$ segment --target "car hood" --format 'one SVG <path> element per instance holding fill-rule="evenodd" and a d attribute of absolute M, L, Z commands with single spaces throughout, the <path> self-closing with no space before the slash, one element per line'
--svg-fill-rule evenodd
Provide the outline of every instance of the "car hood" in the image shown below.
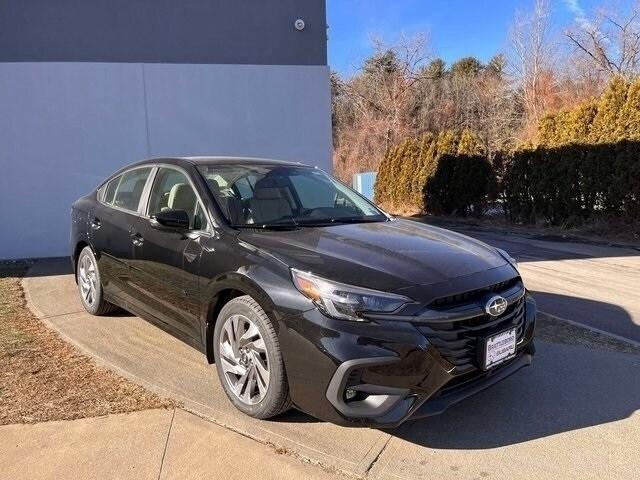
<path fill-rule="evenodd" d="M 491 247 L 472 238 L 447 230 L 408 220 L 395 220 L 387 222 L 348 224 L 314 228 L 303 228 L 292 231 L 259 231 L 245 230 L 240 233 L 239 239 L 273 256 L 291 267 L 310 272 L 331 280 L 387 291 L 394 291 L 418 285 L 428 285 L 447 281 L 505 265 L 507 261 Z"/>

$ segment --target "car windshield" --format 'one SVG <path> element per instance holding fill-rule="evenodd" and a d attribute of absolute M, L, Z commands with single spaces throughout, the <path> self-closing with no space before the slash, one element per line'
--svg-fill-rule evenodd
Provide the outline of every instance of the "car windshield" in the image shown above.
<path fill-rule="evenodd" d="M 198 167 L 225 216 L 231 225 L 240 228 L 271 227 L 324 226 L 343 223 L 377 222 L 388 220 L 387 216 L 370 202 L 352 190 L 322 171 L 311 167 L 305 167 L 273 165 L 207 165 Z"/>

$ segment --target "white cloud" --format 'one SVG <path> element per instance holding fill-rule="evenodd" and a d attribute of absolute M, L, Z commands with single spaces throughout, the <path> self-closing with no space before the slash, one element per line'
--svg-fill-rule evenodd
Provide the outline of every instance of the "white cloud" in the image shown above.
<path fill-rule="evenodd" d="M 582 28 L 586 30 L 590 30 L 594 28 L 593 24 L 587 19 L 586 14 L 580 3 L 580 0 L 563 0 L 563 2 L 569 11 L 574 15 L 574 19 L 577 24 Z"/>

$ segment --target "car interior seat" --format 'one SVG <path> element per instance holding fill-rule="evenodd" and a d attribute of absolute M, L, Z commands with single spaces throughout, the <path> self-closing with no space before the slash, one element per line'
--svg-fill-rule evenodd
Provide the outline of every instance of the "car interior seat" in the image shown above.
<path fill-rule="evenodd" d="M 187 212 L 191 224 L 192 224 L 196 206 L 197 198 L 193 189 L 190 185 L 183 183 L 176 183 L 171 189 L 169 194 L 168 205 L 169 208 L 175 210 L 183 210 Z"/>
<path fill-rule="evenodd" d="M 288 186 L 280 182 L 275 178 L 266 177 L 256 182 L 254 189 L 254 196 L 250 201 L 250 207 L 253 217 L 253 223 L 266 223 L 292 217 L 293 213 L 290 202 L 287 197 L 287 192 Z"/>

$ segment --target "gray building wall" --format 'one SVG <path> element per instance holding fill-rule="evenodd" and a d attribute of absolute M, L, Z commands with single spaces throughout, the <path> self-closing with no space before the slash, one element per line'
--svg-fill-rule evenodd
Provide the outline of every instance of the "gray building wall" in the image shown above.
<path fill-rule="evenodd" d="M 44 0 L 0 1 L 0 225 L 0 259 L 68 255 L 69 205 L 119 167 L 148 156 L 209 154 L 262 156 L 307 162 L 329 170 L 331 149 L 329 70 L 326 64 L 326 38 L 323 0 L 234 1 L 188 0 L 177 2 L 149 0 L 60 0 L 52 3 Z M 308 26 L 301 33 L 293 28 L 295 18 L 303 18 Z M 187 41 L 190 24 L 197 33 L 208 24 L 208 30 Z M 163 29 L 172 41 L 150 41 Z M 119 34 L 113 36 L 105 26 L 116 17 L 121 20 L 110 26 Z M 92 33 L 103 41 L 81 42 Z M 55 26 L 43 32 L 48 15 Z M 133 28 L 146 22 L 149 18 L 154 27 Z M 6 32 L 18 17 L 23 23 Z M 175 10 L 181 4 L 191 15 Z M 129 39 L 120 44 L 116 37 Z"/>
<path fill-rule="evenodd" d="M 275 64 L 284 65 L 326 65 L 326 20 L 324 0 L 0 0 L 0 62 L 33 61 L 184 63 Z M 298 18 L 304 19 L 307 27 L 302 31 L 297 31 L 292 24 Z"/>

